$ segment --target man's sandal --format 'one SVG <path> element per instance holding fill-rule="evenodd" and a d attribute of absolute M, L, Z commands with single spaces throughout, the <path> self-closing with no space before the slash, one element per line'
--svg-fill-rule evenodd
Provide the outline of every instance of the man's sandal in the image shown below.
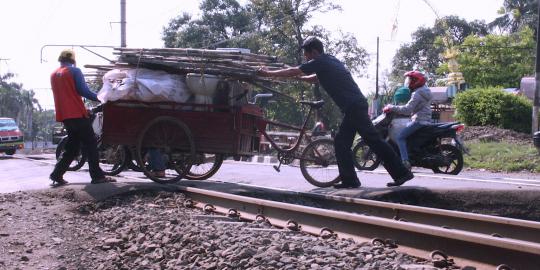
<path fill-rule="evenodd" d="M 109 177 L 102 177 L 104 178 L 92 180 L 91 183 L 91 184 L 95 184 L 110 183 L 115 182 L 117 181 L 113 178 Z"/>
<path fill-rule="evenodd" d="M 52 178 L 51 176 L 50 180 L 53 182 L 50 184 L 52 187 L 57 187 L 62 186 L 68 184 L 68 182 L 62 178 Z"/>

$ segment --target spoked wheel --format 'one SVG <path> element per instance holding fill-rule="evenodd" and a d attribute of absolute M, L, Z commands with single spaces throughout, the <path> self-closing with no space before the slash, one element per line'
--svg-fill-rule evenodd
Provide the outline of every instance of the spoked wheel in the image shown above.
<path fill-rule="evenodd" d="M 456 147 L 452 145 L 446 144 L 442 144 L 440 147 L 440 153 L 445 161 L 445 165 L 431 168 L 435 174 L 436 173 L 449 174 L 456 175 L 462 170 L 464 162 L 462 152 Z"/>
<path fill-rule="evenodd" d="M 195 160 L 191 168 L 188 173 L 185 177 L 191 180 L 205 180 L 209 178 L 217 172 L 222 164 L 224 158 L 223 154 L 207 154 L 201 153 L 196 155 Z"/>
<path fill-rule="evenodd" d="M 195 145 L 189 128 L 182 122 L 175 118 L 166 116 L 162 116 L 151 121 L 142 131 L 139 136 L 137 146 L 137 159 L 138 165 L 147 177 L 156 182 L 164 184 L 169 183 L 176 183 L 188 173 L 195 157 Z M 156 149 L 152 152 L 160 153 L 157 158 L 161 158 L 167 169 L 163 177 L 156 175 L 152 170 L 153 164 L 147 162 L 153 158 L 146 159 L 145 156 L 149 149 Z"/>
<path fill-rule="evenodd" d="M 79 169 L 83 166 L 86 161 L 86 155 L 82 154 L 81 148 L 80 146 L 78 152 L 76 155 L 74 159 L 68 168 L 68 171 L 75 171 Z M 55 154 L 56 154 L 56 160 L 59 161 L 62 155 L 65 151 L 65 147 L 67 143 L 67 137 L 63 137 L 57 146 Z"/>
<path fill-rule="evenodd" d="M 125 147 L 121 145 L 100 145 L 99 150 L 99 159 L 100 167 L 103 171 L 105 175 L 109 175 L 111 176 L 119 174 L 125 167 L 126 163 L 126 159 L 128 155 Z"/>
<path fill-rule="evenodd" d="M 381 161 L 380 159 L 362 139 L 353 147 L 353 162 L 355 166 L 358 170 L 367 170 L 372 171 L 376 169 L 380 165 Z"/>
<path fill-rule="evenodd" d="M 330 187 L 339 181 L 339 172 L 337 167 L 337 163 L 335 155 L 334 142 L 330 139 L 319 139 L 308 144 L 302 153 L 300 161 L 300 168 L 303 175 L 308 182 L 318 187 Z"/>

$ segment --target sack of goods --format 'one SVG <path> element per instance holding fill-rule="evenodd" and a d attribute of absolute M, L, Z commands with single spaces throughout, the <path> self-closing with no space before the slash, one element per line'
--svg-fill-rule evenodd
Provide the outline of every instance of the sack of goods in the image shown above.
<path fill-rule="evenodd" d="M 191 94 L 187 88 L 185 81 L 185 76 L 168 73 L 164 71 L 144 69 L 114 69 L 107 72 L 103 77 L 103 86 L 97 95 L 99 100 L 103 102 L 121 100 L 137 100 L 147 102 L 158 102 L 162 101 L 179 102 L 185 102 L 190 98 Z"/>

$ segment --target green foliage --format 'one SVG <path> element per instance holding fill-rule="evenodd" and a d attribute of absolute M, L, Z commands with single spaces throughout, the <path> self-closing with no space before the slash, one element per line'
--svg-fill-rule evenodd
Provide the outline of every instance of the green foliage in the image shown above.
<path fill-rule="evenodd" d="M 315 13 L 338 11 L 340 7 L 327 0 L 287 0 L 283 1 L 255 0 L 249 1 L 244 5 L 235 0 L 203 0 L 200 5 L 201 17 L 194 19 L 190 14 L 182 14 L 170 21 L 164 29 L 162 36 L 166 47 L 188 47 L 199 48 L 240 47 L 250 49 L 252 52 L 277 56 L 280 61 L 294 66 L 303 62 L 303 55 L 299 48 L 307 36 L 314 35 L 321 37 L 324 41 L 326 51 L 342 60 L 353 74 L 360 74 L 367 66 L 369 56 L 366 50 L 358 45 L 356 38 L 350 34 L 340 32 L 333 36 L 321 26 L 309 24 L 311 19 Z M 339 120 L 340 115 L 338 108 L 322 90 L 312 90 L 312 86 L 305 83 L 288 82 L 284 84 L 273 86 L 279 91 L 295 98 L 300 99 L 303 93 L 306 99 L 318 100 L 323 98 L 327 101 L 321 117 L 328 127 Z M 287 102 L 283 102 L 279 101 L 269 105 L 267 109 L 269 116 L 276 117 L 279 121 L 296 123 L 301 121 L 301 112 L 298 106 L 291 106 Z"/>
<path fill-rule="evenodd" d="M 532 108 L 532 103 L 524 97 L 506 93 L 499 88 L 479 88 L 477 89 L 472 89 L 459 93 L 454 100 L 454 104 L 456 108 L 456 118 L 468 125 L 475 126 L 482 126 L 491 125 L 507 129 L 510 129 L 521 132 L 530 132 L 531 128 Z"/>
<path fill-rule="evenodd" d="M 507 35 L 488 35 L 484 37 L 472 36 L 467 37 L 461 46 L 461 53 L 457 59 L 461 66 L 461 71 L 464 75 L 466 81 L 474 87 L 500 86 L 507 87 L 514 87 L 518 86 L 521 78 L 534 73 L 535 49 L 535 43 L 532 30 L 525 28 L 519 32 Z"/>
<path fill-rule="evenodd" d="M 419 27 L 417 31 L 412 34 L 413 43 L 401 45 L 393 59 L 392 70 L 392 77 L 399 79 L 404 72 L 414 69 L 417 65 L 421 64 L 424 69 L 430 73 L 435 73 L 439 67 L 444 61 L 442 54 L 445 49 L 443 39 L 450 35 L 449 43 L 454 44 L 461 44 L 468 35 L 483 35 L 487 34 L 487 27 L 483 22 L 477 21 L 469 22 L 456 16 L 447 16 L 436 21 L 433 27 L 429 28 L 425 27 Z"/>
<path fill-rule="evenodd" d="M 536 29 L 538 21 L 538 0 L 505 0 L 502 6 L 498 13 L 502 16 L 497 17 L 493 22 L 489 23 L 489 27 L 492 29 L 498 28 L 504 31 L 512 33 L 517 32 L 525 27 L 532 29 Z"/>
<path fill-rule="evenodd" d="M 470 155 L 464 155 L 465 166 L 475 169 L 486 169 L 496 171 L 504 171 L 508 172 L 519 171 L 527 171 L 536 173 L 540 173 L 540 156 L 537 150 L 531 145 L 520 145 L 505 143 L 474 143 L 466 145 L 470 150 Z"/>

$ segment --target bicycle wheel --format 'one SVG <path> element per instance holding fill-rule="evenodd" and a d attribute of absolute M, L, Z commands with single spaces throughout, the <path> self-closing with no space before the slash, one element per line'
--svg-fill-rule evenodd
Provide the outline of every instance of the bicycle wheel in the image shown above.
<path fill-rule="evenodd" d="M 127 155 L 125 147 L 121 145 L 114 146 L 110 145 L 100 145 L 99 150 L 99 159 L 100 167 L 103 171 L 105 175 L 113 176 L 118 174 L 125 168 L 126 164 L 126 159 Z"/>
<path fill-rule="evenodd" d="M 359 170 L 367 170 L 372 171 L 376 169 L 380 164 L 381 160 L 370 148 L 362 139 L 354 146 L 353 150 L 353 162 L 355 167 Z"/>
<path fill-rule="evenodd" d="M 137 156 L 136 147 L 134 147 L 128 146 L 126 150 L 127 155 L 126 160 L 126 167 L 134 171 L 138 172 L 142 172 L 143 170 L 138 166 L 137 161 Z"/>
<path fill-rule="evenodd" d="M 196 159 L 191 168 L 185 177 L 191 180 L 205 180 L 209 178 L 217 172 L 221 166 L 224 158 L 223 154 L 206 154 L 202 153 L 197 155 Z"/>
<path fill-rule="evenodd" d="M 82 152 L 80 146 L 78 152 L 76 155 L 74 159 L 69 166 L 67 170 L 70 171 L 75 171 L 79 169 L 83 166 L 86 161 L 86 155 L 82 154 Z M 65 146 L 67 142 L 67 137 L 64 137 L 58 144 L 55 152 L 56 156 L 56 160 L 59 161 L 62 155 L 65 151 Z"/>
<path fill-rule="evenodd" d="M 137 159 L 138 165 L 147 177 L 156 182 L 164 184 L 172 183 L 176 183 L 188 173 L 195 157 L 195 147 L 193 138 L 189 129 L 183 122 L 175 118 L 166 116 L 154 118 L 142 131 L 139 136 L 137 144 Z M 149 149 L 155 149 L 157 153 L 160 153 L 162 158 L 166 165 L 167 169 L 164 177 L 157 177 L 151 170 L 151 166 L 145 156 Z"/>
<path fill-rule="evenodd" d="M 452 145 L 446 144 L 442 144 L 440 147 L 440 155 L 442 155 L 445 161 L 445 165 L 434 167 L 432 169 L 434 173 L 448 174 L 457 175 L 462 169 L 464 164 L 462 152 L 456 147 Z"/>
<path fill-rule="evenodd" d="M 300 160 L 300 169 L 305 179 L 310 183 L 318 187 L 329 187 L 340 181 L 339 180 L 339 172 L 337 167 L 337 163 L 335 155 L 334 143 L 332 139 L 319 139 L 310 143 L 303 151 Z"/>

